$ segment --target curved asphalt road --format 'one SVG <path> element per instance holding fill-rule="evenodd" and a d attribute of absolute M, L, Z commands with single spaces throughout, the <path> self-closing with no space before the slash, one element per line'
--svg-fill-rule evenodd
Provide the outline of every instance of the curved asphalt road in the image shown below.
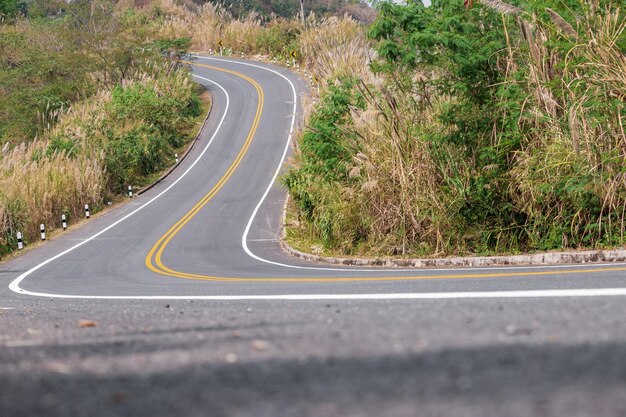
<path fill-rule="evenodd" d="M 0 267 L 0 378 L 0 416 L 38 415 L 389 416 L 592 416 L 626 416 L 626 303 L 626 264 L 466 269 L 391 270 L 346 268 L 308 263 L 282 253 L 277 242 L 285 194 L 273 181 L 287 151 L 290 132 L 301 121 L 297 102 L 307 85 L 285 69 L 241 61 L 198 58 L 193 74 L 214 94 L 214 108 L 197 144 L 173 174 L 145 194 Z M 79 319 L 95 320 L 96 328 L 77 327 Z"/>
<path fill-rule="evenodd" d="M 304 89 L 302 82 L 286 71 L 261 65 L 199 57 L 194 73 L 198 81 L 211 89 L 215 99 L 214 109 L 199 141 L 184 163 L 167 180 L 127 205 L 38 251 L 11 263 L 13 269 L 29 271 L 31 267 L 78 243 L 84 243 L 34 271 L 24 274 L 10 287 L 16 292 L 57 296 L 90 296 L 173 297 L 281 295 L 343 295 L 367 297 L 400 297 L 420 297 L 427 293 L 446 293 L 440 296 L 519 296 L 572 295 L 576 292 L 541 292 L 512 294 L 511 291 L 582 289 L 577 295 L 626 294 L 623 289 L 626 264 L 592 266 L 522 267 L 473 269 L 391 270 L 340 268 L 309 264 L 282 254 L 278 244 L 281 211 L 285 196 L 276 183 L 266 193 L 285 155 L 290 135 L 299 118 L 297 102 Z M 474 294 L 488 291 L 508 291 L 504 294 Z M 111 229 L 98 233 L 113 224 Z"/>

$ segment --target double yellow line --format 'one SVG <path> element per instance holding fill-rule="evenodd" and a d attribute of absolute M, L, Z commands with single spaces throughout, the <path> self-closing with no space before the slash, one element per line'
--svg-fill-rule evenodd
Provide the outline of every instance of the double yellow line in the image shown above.
<path fill-rule="evenodd" d="M 176 235 L 220 190 L 231 177 L 248 150 L 257 130 L 264 106 L 264 92 L 258 83 L 253 79 L 241 73 L 234 71 L 198 63 L 192 63 L 194 65 L 234 75 L 250 83 L 256 90 L 258 98 L 255 116 L 253 122 L 246 139 L 235 159 L 224 174 L 211 190 L 190 210 L 167 231 L 152 247 L 145 259 L 145 264 L 147 268 L 156 273 L 174 277 L 194 280 L 240 282 L 333 282 L 426 280 L 433 279 L 456 279 L 537 276 L 553 275 L 594 273 L 616 271 L 626 271 L 626 267 L 612 267 L 592 269 L 581 269 L 519 272 L 467 274 L 433 275 L 370 277 L 346 277 L 304 278 L 290 277 L 280 278 L 276 277 L 258 278 L 222 277 L 176 271 L 163 264 L 162 257 L 168 244 Z"/>
<path fill-rule="evenodd" d="M 256 81 L 249 77 L 238 72 L 202 64 L 196 63 L 194 65 L 232 74 L 249 82 L 256 90 L 258 97 L 256 112 L 251 128 L 243 145 L 236 157 L 225 173 L 210 191 L 188 212 L 165 233 L 155 244 L 149 252 L 145 260 L 147 267 L 151 270 L 161 274 L 185 278 L 187 274 L 173 270 L 164 265 L 162 261 L 162 256 L 165 249 L 169 243 L 180 230 L 215 196 L 230 178 L 247 152 L 258 127 L 261 116 L 264 103 L 264 94 L 262 89 Z M 216 278 L 207 276 L 206 278 Z"/>

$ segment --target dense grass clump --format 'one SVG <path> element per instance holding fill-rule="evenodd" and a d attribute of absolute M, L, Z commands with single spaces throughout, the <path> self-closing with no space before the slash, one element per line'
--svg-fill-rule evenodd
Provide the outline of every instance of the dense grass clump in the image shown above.
<path fill-rule="evenodd" d="M 83 203 L 100 203 L 105 189 L 105 176 L 102 164 L 98 160 L 94 160 L 82 155 L 71 158 L 63 151 L 45 155 L 46 142 L 37 141 L 29 145 L 23 144 L 10 150 L 6 145 L 0 156 L 0 236 L 1 250 L 6 251 L 15 245 L 16 231 L 22 231 L 26 242 L 37 240 L 38 234 L 38 225 L 43 222 L 51 228 L 59 224 L 61 214 L 65 214 L 71 219 L 78 219 L 81 215 Z"/>

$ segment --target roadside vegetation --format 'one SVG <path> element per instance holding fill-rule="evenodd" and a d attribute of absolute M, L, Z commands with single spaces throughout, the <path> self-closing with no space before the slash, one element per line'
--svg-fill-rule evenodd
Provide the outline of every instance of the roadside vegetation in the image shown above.
<path fill-rule="evenodd" d="M 188 45 L 188 39 L 177 39 L 161 36 L 151 24 L 144 11 L 106 1 L 77 1 L 69 4 L 48 2 L 20 4 L 18 8 L 8 9 L 3 2 L 4 23 L 0 25 L 0 88 L 2 99 L 0 110 L 0 255 L 16 248 L 16 232 L 23 232 L 25 243 L 38 240 L 39 224 L 44 222 L 49 230 L 60 226 L 61 214 L 65 214 L 71 222 L 83 217 L 83 206 L 89 204 L 93 214 L 109 201 L 120 199 L 130 185 L 137 187 L 147 184 L 159 171 L 174 163 L 174 156 L 195 133 L 197 124 L 208 109 L 208 99 L 200 100 L 202 92 L 184 68 L 174 60 Z"/>
<path fill-rule="evenodd" d="M 626 15 L 621 3 L 601 0 L 521 1 L 506 3 L 495 0 L 474 1 L 466 8 L 462 0 L 434 0 L 429 8 L 416 1 L 403 5 L 380 3 L 378 18 L 368 30 L 370 43 L 364 42 L 360 31 L 350 34 L 339 26 L 325 36 L 332 40 L 346 36 L 351 63 L 344 66 L 323 48 L 309 56 L 315 69 L 329 65 L 347 70 L 324 72 L 325 84 L 299 138 L 296 156 L 284 180 L 292 198 L 287 232 L 289 241 L 306 252 L 314 248 L 328 254 L 429 256 L 506 253 L 572 248 L 604 248 L 624 245 L 626 221 Z"/>
<path fill-rule="evenodd" d="M 153 1 L 150 8 L 145 9 L 147 17 L 162 37 L 178 39 L 183 38 L 189 39 L 189 51 L 239 56 L 242 52 L 245 56 L 257 59 L 271 61 L 275 59 L 284 64 L 288 58 L 291 62 L 291 53 L 295 51 L 299 63 L 314 56 L 314 52 L 309 48 L 313 46 L 322 47 L 317 52 L 326 53 L 332 45 L 312 44 L 318 30 L 327 33 L 333 31 L 346 42 L 350 42 L 358 32 L 364 33 L 364 25 L 357 23 L 358 19 L 349 14 L 338 16 L 317 15 L 313 13 L 308 14 L 304 23 L 298 16 L 287 18 L 276 16 L 264 16 L 254 11 L 241 15 L 235 15 L 219 3 L 205 3 L 201 5 L 185 2 L 178 2 L 171 0 Z M 365 8 L 370 13 L 364 18 L 371 21 L 374 16 L 373 9 Z"/>

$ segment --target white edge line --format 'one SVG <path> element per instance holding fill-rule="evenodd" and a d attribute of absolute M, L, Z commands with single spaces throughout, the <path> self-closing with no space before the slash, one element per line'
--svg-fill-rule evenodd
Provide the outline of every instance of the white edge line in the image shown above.
<path fill-rule="evenodd" d="M 181 176 L 160 193 L 133 211 L 102 230 L 72 247 L 44 261 L 20 275 L 8 285 L 10 290 L 19 294 L 42 297 L 72 299 L 140 300 L 201 300 L 224 301 L 249 300 L 426 300 L 453 299 L 500 298 L 538 298 L 571 297 L 619 296 L 626 295 L 626 288 L 582 289 L 569 289 L 514 291 L 454 292 L 428 293 L 385 293 L 363 294 L 296 294 L 274 295 L 196 296 L 192 295 L 186 296 L 125 296 L 71 295 L 35 292 L 22 289 L 19 285 L 27 276 L 46 265 L 96 238 L 137 213 L 163 195 L 178 183 L 199 161 L 209 148 L 220 129 L 228 111 L 230 102 L 228 93 L 221 85 L 209 79 L 193 74 L 194 77 L 213 83 L 221 89 L 226 95 L 226 108 L 215 131 L 207 144 L 200 154 Z M 269 185 L 255 209 L 242 236 L 242 246 L 248 255 L 260 261 L 280 266 L 295 268 L 349 271 L 349 269 L 340 269 L 305 267 L 283 264 L 263 259 L 251 252 L 247 246 L 247 234 L 258 211 L 272 187 L 279 173 L 289 148 L 295 122 L 297 103 L 297 97 L 294 85 L 288 78 L 274 70 L 257 65 L 234 61 L 196 56 L 205 59 L 210 59 L 260 68 L 277 74 L 288 81 L 292 88 L 294 96 L 294 108 L 289 135 L 280 163 Z M 400 271 L 398 268 L 391 271 Z"/>
<path fill-rule="evenodd" d="M 151 296 L 131 295 L 127 296 L 87 295 L 70 295 L 23 292 L 22 294 L 53 298 L 74 299 L 132 300 L 203 300 L 218 301 L 271 300 L 275 301 L 286 300 L 300 301 L 333 300 L 432 300 L 455 299 L 491 299 L 514 298 L 552 298 L 575 297 L 626 296 L 626 288 L 602 288 L 600 289 L 564 289 L 542 290 L 507 291 L 455 292 L 427 293 L 407 293 L 333 294 L 299 294 L 251 295 L 213 296 L 209 295 Z"/>

